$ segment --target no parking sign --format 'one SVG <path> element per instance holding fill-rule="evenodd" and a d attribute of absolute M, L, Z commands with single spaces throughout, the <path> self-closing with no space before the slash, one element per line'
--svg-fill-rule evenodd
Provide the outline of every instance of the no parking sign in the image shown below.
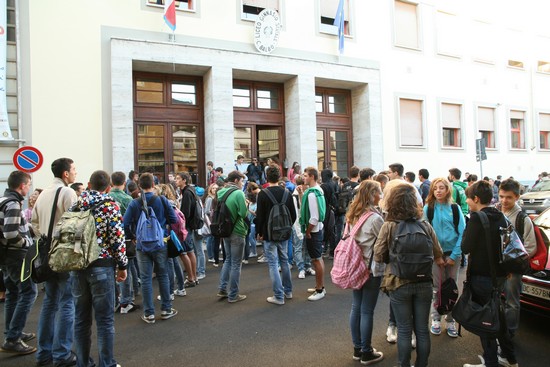
<path fill-rule="evenodd" d="M 25 146 L 18 149 L 14 154 L 13 159 L 13 163 L 15 167 L 19 170 L 29 173 L 35 172 L 42 167 L 43 161 L 43 155 L 38 149 L 31 146 Z"/>

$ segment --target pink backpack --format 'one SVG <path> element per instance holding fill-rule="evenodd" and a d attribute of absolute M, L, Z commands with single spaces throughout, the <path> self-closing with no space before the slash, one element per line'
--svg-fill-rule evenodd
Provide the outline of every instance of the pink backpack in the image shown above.
<path fill-rule="evenodd" d="M 347 223 L 344 231 L 344 235 L 338 244 L 335 250 L 333 265 L 331 272 L 332 281 L 337 287 L 345 289 L 360 289 L 369 278 L 370 272 L 363 258 L 363 252 L 360 246 L 355 242 L 355 236 L 365 222 L 374 212 L 370 211 L 367 213 L 363 214 L 355 225 L 350 234 L 349 229 L 349 223 Z"/>
<path fill-rule="evenodd" d="M 178 238 L 181 242 L 184 242 L 187 236 L 188 232 L 186 228 L 186 223 L 184 214 L 177 208 L 173 208 L 177 218 L 177 222 L 172 224 L 171 223 L 171 228 L 176 234 Z"/>

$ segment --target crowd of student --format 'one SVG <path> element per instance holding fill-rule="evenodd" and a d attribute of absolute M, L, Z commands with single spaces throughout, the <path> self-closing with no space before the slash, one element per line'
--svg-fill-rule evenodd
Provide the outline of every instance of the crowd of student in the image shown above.
<path fill-rule="evenodd" d="M 256 241 L 263 243 L 263 253 L 258 262 L 267 262 L 273 293 L 265 301 L 280 306 L 293 297 L 290 267 L 297 266 L 299 279 L 312 274 L 316 285 L 308 290 L 310 302 L 326 297 L 324 258 L 332 258 L 347 222 L 351 229 L 366 213 L 371 214 L 358 231 L 355 239 L 362 250 L 371 275 L 362 288 L 353 291 L 350 326 L 354 350 L 352 358 L 367 366 L 383 359 L 383 353 L 372 347 L 373 316 L 380 290 L 390 295 L 389 323 L 386 333 L 388 342 L 398 344 L 398 366 L 410 366 L 411 348 L 417 349 L 415 366 L 427 366 L 430 349 L 430 334 L 441 335 L 444 316 L 446 333 L 457 338 L 457 325 L 450 314 L 440 315 L 434 306 L 439 296 L 439 285 L 448 278 L 457 279 L 461 261 L 469 254 L 469 272 L 477 295 L 481 300 L 490 282 L 487 251 L 478 239 L 483 236 L 476 211 L 485 211 L 495 226 L 506 216 L 513 224 L 521 209 L 517 204 L 521 187 L 515 180 L 477 181 L 470 175 L 468 182 L 461 181 L 461 170 L 450 168 L 448 176 L 430 180 L 427 168 L 419 171 L 420 187 L 414 187 L 415 175 L 396 162 L 383 172 L 352 167 L 349 178 L 339 179 L 329 168 L 320 172 L 314 167 L 301 168 L 296 161 L 284 176 L 281 165 L 273 158 L 264 167 L 254 160 L 247 165 L 239 155 L 233 171 L 226 175 L 208 161 L 208 186 L 201 196 L 187 171 L 170 175 L 168 184 L 160 184 L 152 174 L 131 171 L 127 181 L 124 173 L 97 171 L 91 175 L 87 191 L 76 179 L 76 169 L 73 160 L 62 158 L 52 162 L 53 184 L 30 197 L 28 210 L 22 210 L 21 205 L 31 186 L 31 177 L 26 173 L 14 171 L 8 180 L 8 188 L 0 201 L 0 226 L 6 261 L 2 264 L 5 287 L 5 338 L 2 348 L 6 353 L 27 354 L 36 352 L 37 366 L 87 366 L 93 364 L 90 354 L 92 313 L 96 321 L 100 366 L 118 366 L 113 355 L 115 311 L 125 314 L 142 309 L 141 319 L 148 324 L 156 323 L 154 298 L 161 300 L 160 319 L 167 320 L 178 314 L 171 304 L 175 296 L 187 296 L 186 287 L 196 287 L 206 275 L 206 261 L 219 265 L 221 247 L 223 262 L 219 276 L 217 296 L 233 303 L 246 300 L 239 287 L 242 265 L 257 255 Z M 19 275 L 25 252 L 35 238 L 47 234 L 51 223 L 56 223 L 64 212 L 86 210 L 100 203 L 95 209 L 98 243 L 101 249 L 99 259 L 83 270 L 57 275 L 46 281 L 37 334 L 24 332 L 26 318 L 36 299 L 37 287 L 30 279 L 21 282 Z M 421 220 L 422 227 L 431 240 L 434 260 L 427 277 L 419 280 L 401 278 L 391 249 L 399 222 Z M 464 366 L 517 366 L 512 339 L 519 325 L 519 298 L 521 275 L 499 273 L 499 285 L 506 294 L 506 328 L 498 339 L 501 350 L 498 355 L 496 338 L 480 338 L 484 352 L 482 364 Z M 146 252 L 137 239 L 136 229 L 144 206 L 151 208 L 163 230 L 163 238 L 169 238 L 171 227 L 184 217 L 186 234 L 176 257 L 168 257 L 167 245 Z M 211 235 L 203 227 L 211 222 L 221 200 L 226 204 L 232 223 L 231 235 L 222 238 Z M 291 225 L 283 238 L 273 229 L 272 212 L 280 203 L 287 208 Z M 522 236 L 527 250 L 532 255 L 536 247 L 531 221 L 526 217 Z M 159 284 L 159 297 L 153 295 L 153 272 Z M 143 306 L 134 303 L 135 297 L 142 293 Z M 26 344 L 37 336 L 38 348 Z"/>

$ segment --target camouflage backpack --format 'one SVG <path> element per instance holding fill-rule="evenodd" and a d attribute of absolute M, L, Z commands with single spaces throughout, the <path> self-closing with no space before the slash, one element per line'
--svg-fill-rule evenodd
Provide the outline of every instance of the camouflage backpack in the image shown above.
<path fill-rule="evenodd" d="M 94 209 L 106 201 L 102 200 L 95 204 L 85 211 L 65 212 L 57 224 L 54 230 L 48 263 L 52 270 L 56 272 L 66 272 L 85 269 L 94 261 L 99 258 L 100 248 L 97 241 L 96 228 L 96 221 L 93 213 Z"/>

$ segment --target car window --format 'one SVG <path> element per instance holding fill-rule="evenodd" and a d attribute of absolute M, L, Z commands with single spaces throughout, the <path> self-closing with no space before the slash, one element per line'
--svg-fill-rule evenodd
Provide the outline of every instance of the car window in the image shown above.
<path fill-rule="evenodd" d="M 533 187 L 531 191 L 535 192 L 542 191 L 550 191 L 550 180 L 546 180 L 538 183 L 538 184 Z"/>
<path fill-rule="evenodd" d="M 550 209 L 547 209 L 532 221 L 540 227 L 549 228 L 550 228 Z"/>

